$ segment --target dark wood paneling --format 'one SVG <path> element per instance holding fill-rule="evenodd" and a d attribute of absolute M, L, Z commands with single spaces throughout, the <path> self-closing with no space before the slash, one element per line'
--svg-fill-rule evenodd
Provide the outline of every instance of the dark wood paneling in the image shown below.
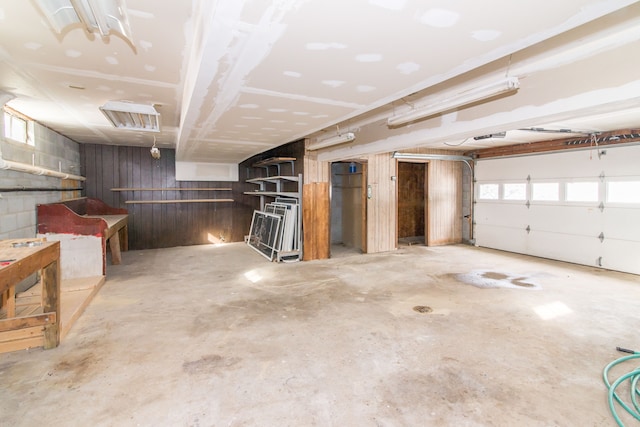
<path fill-rule="evenodd" d="M 87 179 L 85 186 L 85 196 L 101 199 L 111 206 L 127 209 L 129 214 L 129 249 L 158 248 L 211 243 L 210 237 L 228 242 L 241 241 L 248 232 L 253 209 L 255 200 L 241 194 L 245 190 L 244 183 L 175 181 L 175 150 L 161 149 L 161 160 L 151 159 L 148 148 L 94 145 L 81 145 L 82 170 Z M 174 200 L 199 198 L 232 198 L 234 202 L 220 203 L 125 204 L 128 200 Z M 231 187 L 233 191 L 111 191 L 112 188 L 177 188 L 204 188 Z"/>
<path fill-rule="evenodd" d="M 420 163 L 398 162 L 398 238 L 420 236 L 425 236 L 425 180 L 426 172 L 424 163 Z"/>

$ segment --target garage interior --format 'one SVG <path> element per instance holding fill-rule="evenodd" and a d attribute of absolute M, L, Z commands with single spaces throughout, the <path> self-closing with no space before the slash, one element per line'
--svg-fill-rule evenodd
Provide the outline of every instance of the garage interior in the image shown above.
<path fill-rule="evenodd" d="M 0 369 L 2 422 L 11 425 L 348 425 L 634 425 L 640 416 L 609 400 L 602 369 L 625 354 L 617 347 L 639 350 L 637 302 L 640 296 L 640 101 L 639 56 L 640 1 L 573 0 L 547 6 L 534 2 L 424 2 L 415 0 L 301 1 L 191 1 L 159 5 L 148 0 L 35 1 L 15 3 L 0 0 L 0 102 L 4 108 L 0 141 Z M 636 367 L 622 364 L 611 369 L 612 380 Z M 623 383 L 617 391 L 628 394 L 632 386 Z"/>

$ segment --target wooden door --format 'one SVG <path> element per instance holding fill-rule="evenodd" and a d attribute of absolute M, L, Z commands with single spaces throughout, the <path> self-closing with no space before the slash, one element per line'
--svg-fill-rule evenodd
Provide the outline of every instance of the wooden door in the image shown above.
<path fill-rule="evenodd" d="M 425 243 L 426 203 L 425 179 L 426 175 L 426 163 L 398 162 L 398 169 L 398 239 L 420 240 L 421 243 Z"/>

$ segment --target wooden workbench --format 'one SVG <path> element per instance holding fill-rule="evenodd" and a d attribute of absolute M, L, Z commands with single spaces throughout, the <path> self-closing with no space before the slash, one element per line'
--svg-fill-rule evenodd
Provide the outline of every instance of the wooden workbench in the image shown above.
<path fill-rule="evenodd" d="M 57 347 L 60 341 L 60 243 L 56 241 L 48 242 L 41 239 L 14 239 L 0 241 L 0 283 L 1 307 L 5 318 L 0 321 L 0 353 L 41 346 L 47 349 Z M 15 294 L 15 286 L 34 273 L 41 271 L 42 292 L 41 297 L 41 313 L 16 317 Z"/>

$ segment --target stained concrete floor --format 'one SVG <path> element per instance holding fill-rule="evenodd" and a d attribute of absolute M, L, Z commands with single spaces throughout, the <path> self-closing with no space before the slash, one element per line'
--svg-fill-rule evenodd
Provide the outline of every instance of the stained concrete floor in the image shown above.
<path fill-rule="evenodd" d="M 60 346 L 48 351 L 37 349 L 0 355 L 0 424 L 8 426 L 556 426 L 614 426 L 608 410 L 600 372 L 608 362 L 620 356 L 615 346 L 640 348 L 640 277 L 465 246 L 428 247 L 410 246 L 391 253 L 371 255 L 348 254 L 329 260 L 283 264 L 270 263 L 242 243 L 219 247 L 203 246 L 124 252 L 122 265 L 109 267 L 106 284 Z M 423 305 L 424 314 L 413 309 Z"/>

